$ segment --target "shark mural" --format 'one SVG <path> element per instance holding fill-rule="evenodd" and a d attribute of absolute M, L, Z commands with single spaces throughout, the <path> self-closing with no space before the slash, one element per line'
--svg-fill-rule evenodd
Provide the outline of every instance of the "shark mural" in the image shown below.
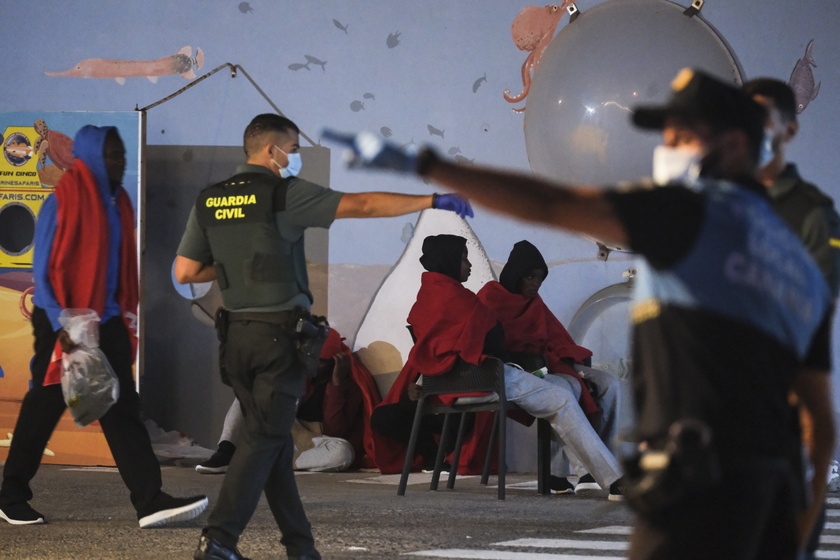
<path fill-rule="evenodd" d="M 156 84 L 159 76 L 163 76 L 177 74 L 188 80 L 193 80 L 196 76 L 193 69 L 201 69 L 204 63 L 204 52 L 198 47 L 196 51 L 196 56 L 192 58 L 192 48 L 184 45 L 176 54 L 153 60 L 83 59 L 72 68 L 63 72 L 45 72 L 46 76 L 57 77 L 102 78 L 111 78 L 121 85 L 125 84 L 125 78 L 136 77 L 143 77 Z"/>

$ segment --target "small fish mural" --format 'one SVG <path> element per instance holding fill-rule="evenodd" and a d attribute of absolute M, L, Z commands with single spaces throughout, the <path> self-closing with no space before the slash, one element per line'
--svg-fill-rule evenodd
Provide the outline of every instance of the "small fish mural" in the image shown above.
<path fill-rule="evenodd" d="M 483 76 L 474 81 L 472 88 L 473 93 L 476 93 L 481 85 L 483 83 L 487 82 L 486 73 Z"/>
<path fill-rule="evenodd" d="M 363 98 L 373 100 L 375 100 L 375 98 L 374 94 L 370 93 L 365 93 L 364 95 L 363 93 Z"/>
<path fill-rule="evenodd" d="M 364 104 L 363 102 L 358 100 L 354 100 L 350 105 L 350 109 L 354 112 L 358 112 L 362 110 L 364 110 Z"/>
<path fill-rule="evenodd" d="M 400 41 L 399 38 L 402 32 L 397 31 L 389 34 L 386 40 L 386 44 L 389 49 L 392 49 L 399 45 Z"/>
<path fill-rule="evenodd" d="M 63 72 L 45 72 L 46 76 L 55 77 L 103 78 L 113 78 L 119 85 L 124 85 L 126 78 L 135 77 L 144 77 L 153 83 L 157 83 L 157 77 L 177 74 L 188 80 L 193 80 L 196 76 L 193 69 L 201 69 L 204 63 L 204 55 L 201 49 L 197 49 L 196 56 L 192 58 L 192 47 L 184 46 L 174 55 L 152 60 L 85 59 L 79 62 L 72 68 Z"/>
<path fill-rule="evenodd" d="M 244 14 L 254 12 L 254 9 L 250 6 L 249 2 L 240 2 L 238 6 L 239 11 Z"/>
<path fill-rule="evenodd" d="M 388 127 L 384 126 L 380 128 L 380 132 L 384 138 L 390 138 L 393 134 L 392 130 Z"/>
<path fill-rule="evenodd" d="M 444 130 L 437 129 L 437 128 L 431 125 L 427 125 L 427 128 L 430 134 L 430 135 L 434 135 L 439 136 L 444 139 Z"/>
<path fill-rule="evenodd" d="M 316 65 L 321 66 L 322 70 L 325 71 L 325 66 L 327 62 L 328 61 L 322 61 L 319 59 L 311 55 L 306 54 L 304 56 L 307 61 L 307 64 L 312 64 Z"/>
<path fill-rule="evenodd" d="M 335 19 L 332 20 L 332 21 L 335 27 L 345 32 L 345 34 L 348 34 L 348 25 L 346 25 L 342 24 L 339 20 Z"/>
<path fill-rule="evenodd" d="M 794 91 L 796 102 L 796 110 L 797 114 L 801 114 L 812 100 L 816 98 L 820 89 L 821 82 L 815 84 L 813 73 L 811 67 L 818 67 L 813 56 L 813 39 L 807 44 L 804 56 L 797 61 L 789 79 L 789 85 Z"/>
<path fill-rule="evenodd" d="M 459 164 L 464 165 L 474 165 L 474 158 L 470 159 L 460 154 L 458 154 L 454 156 L 455 161 Z"/>
<path fill-rule="evenodd" d="M 511 35 L 518 49 L 530 52 L 521 68 L 523 88 L 520 94 L 512 97 L 510 89 L 505 89 L 503 93 L 504 99 L 510 103 L 522 102 L 529 93 L 533 72 L 535 72 L 544 51 L 548 46 L 553 38 L 556 29 L 567 7 L 572 4 L 575 0 L 565 0 L 560 4 L 547 5 L 543 7 L 535 6 L 527 6 L 518 13 L 511 25 Z M 521 113 L 524 108 L 514 110 Z"/>
<path fill-rule="evenodd" d="M 454 156 L 457 154 L 461 153 L 460 148 L 458 147 L 450 147 L 447 153 L 448 153 L 449 156 Z"/>
<path fill-rule="evenodd" d="M 15 166 L 21 166 L 28 162 L 35 154 L 35 150 L 32 147 L 28 137 L 21 133 L 15 132 L 10 135 L 3 144 L 4 156 L 8 162 Z"/>
<path fill-rule="evenodd" d="M 310 70 L 309 65 L 307 64 L 298 63 L 294 63 L 290 65 L 289 64 L 288 69 L 295 71 L 297 71 L 301 69 L 305 69 Z"/>

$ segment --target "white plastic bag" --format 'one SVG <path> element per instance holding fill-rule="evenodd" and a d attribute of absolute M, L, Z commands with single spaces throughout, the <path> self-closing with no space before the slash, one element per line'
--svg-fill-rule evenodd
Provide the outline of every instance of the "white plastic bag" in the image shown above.
<path fill-rule="evenodd" d="M 59 322 L 78 346 L 71 352 L 63 354 L 62 363 L 61 383 L 64 399 L 77 425 L 83 427 L 101 418 L 117 400 L 119 396 L 119 382 L 104 353 L 99 349 L 98 326 L 100 319 L 97 313 L 90 309 L 64 309 L 59 316 Z"/>

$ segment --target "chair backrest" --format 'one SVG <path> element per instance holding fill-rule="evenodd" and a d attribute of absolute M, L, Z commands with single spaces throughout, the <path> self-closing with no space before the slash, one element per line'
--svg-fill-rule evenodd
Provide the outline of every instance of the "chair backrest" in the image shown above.
<path fill-rule="evenodd" d="M 423 376 L 422 395 L 436 395 L 481 392 L 495 392 L 499 394 L 504 394 L 503 375 L 503 363 L 495 357 L 488 357 L 478 366 L 465 362 L 459 358 L 451 370 L 443 374 L 434 376 Z"/>

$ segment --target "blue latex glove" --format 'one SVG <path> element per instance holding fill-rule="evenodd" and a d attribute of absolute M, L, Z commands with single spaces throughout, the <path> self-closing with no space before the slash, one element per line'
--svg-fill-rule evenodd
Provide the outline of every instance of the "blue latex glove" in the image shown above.
<path fill-rule="evenodd" d="M 408 173 L 416 172 L 417 156 L 417 150 L 404 150 L 394 144 L 385 141 L 377 135 L 369 131 L 362 131 L 355 135 L 339 133 L 329 129 L 324 129 L 321 135 L 324 139 L 342 144 L 348 148 L 345 156 L 349 167 L 393 170 Z"/>
<path fill-rule="evenodd" d="M 432 208 L 437 209 L 446 210 L 454 212 L 462 218 L 469 217 L 474 217 L 474 213 L 470 204 L 469 201 L 455 194 L 439 194 L 435 193 L 433 197 Z"/>

